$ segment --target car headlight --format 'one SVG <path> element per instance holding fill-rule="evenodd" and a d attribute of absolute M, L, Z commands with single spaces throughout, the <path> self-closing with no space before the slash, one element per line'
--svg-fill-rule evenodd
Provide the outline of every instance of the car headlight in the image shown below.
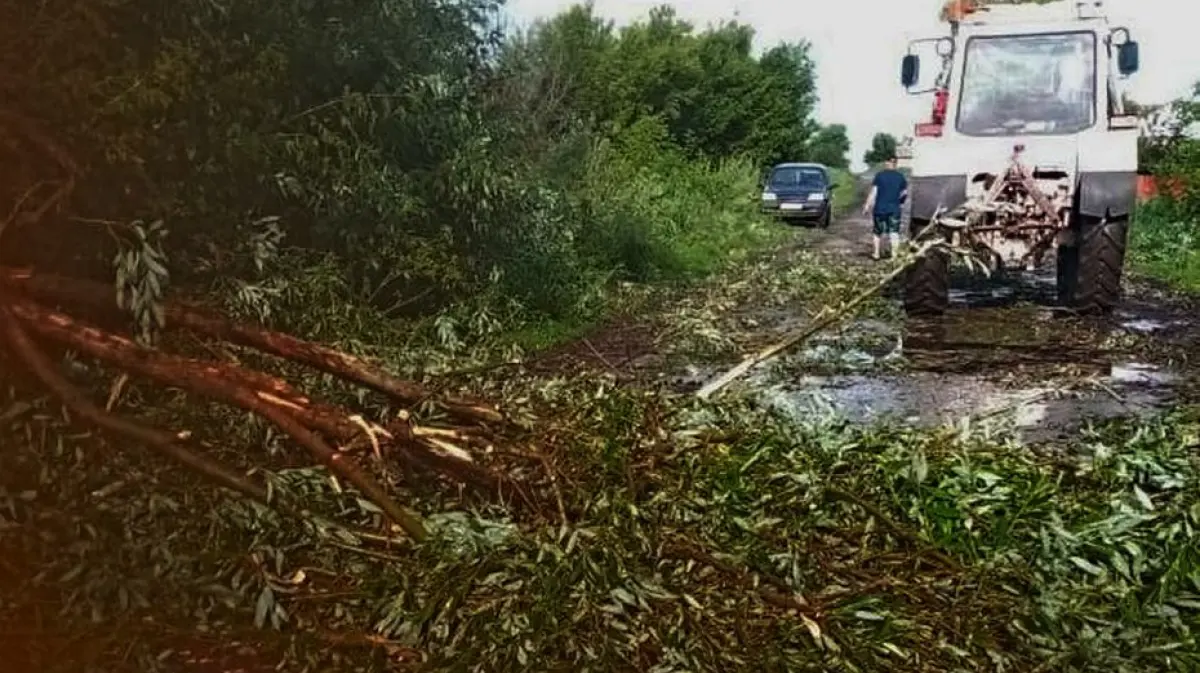
<path fill-rule="evenodd" d="M 808 198 L 809 201 L 822 201 L 825 199 L 825 195 L 822 193 L 811 193 Z"/>
<path fill-rule="evenodd" d="M 777 195 L 771 192 L 762 192 L 762 201 L 777 201 Z"/>

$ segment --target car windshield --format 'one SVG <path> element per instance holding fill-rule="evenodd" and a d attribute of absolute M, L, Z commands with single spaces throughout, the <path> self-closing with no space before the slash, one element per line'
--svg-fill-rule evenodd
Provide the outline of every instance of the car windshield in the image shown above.
<path fill-rule="evenodd" d="M 805 188 L 820 189 L 825 186 L 825 173 L 818 168 L 808 167 L 779 167 L 774 169 L 769 182 L 773 188 Z"/>
<path fill-rule="evenodd" d="M 1096 56 L 1094 33 L 1079 33 L 973 38 L 967 44 L 957 127 L 962 134 L 976 135 L 1058 134 L 1075 133 L 1090 127 L 1095 119 L 1095 76 Z"/>

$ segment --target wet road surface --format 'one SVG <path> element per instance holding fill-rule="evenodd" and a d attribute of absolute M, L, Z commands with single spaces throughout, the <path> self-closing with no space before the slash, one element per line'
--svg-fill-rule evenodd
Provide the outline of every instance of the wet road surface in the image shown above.
<path fill-rule="evenodd" d="M 1193 307 L 1181 298 L 1126 280 L 1126 298 L 1118 311 L 1105 318 L 1083 318 L 1057 306 L 1052 265 L 1035 273 L 988 279 L 956 278 L 947 315 L 932 319 L 901 319 L 894 323 L 863 320 L 809 342 L 804 349 L 756 370 L 745 384 L 757 389 L 765 402 L 801 419 L 825 408 L 863 423 L 887 420 L 923 425 L 955 422 L 967 417 L 1001 421 L 1024 442 L 1042 442 L 1074 433 L 1091 420 L 1155 412 L 1181 402 L 1195 399 L 1196 366 L 1188 361 L 1189 352 L 1200 355 L 1200 334 Z M 852 215 L 827 230 L 810 230 L 800 233 L 806 243 L 847 264 L 869 264 L 870 228 L 865 218 Z"/>

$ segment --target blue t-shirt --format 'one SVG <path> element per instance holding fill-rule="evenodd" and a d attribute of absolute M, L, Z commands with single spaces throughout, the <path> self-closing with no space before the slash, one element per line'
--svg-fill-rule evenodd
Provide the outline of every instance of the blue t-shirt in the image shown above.
<path fill-rule="evenodd" d="M 903 174 L 895 170 L 886 169 L 875 174 L 873 182 L 876 192 L 873 214 L 877 216 L 901 215 L 902 196 L 907 187 L 907 181 Z"/>

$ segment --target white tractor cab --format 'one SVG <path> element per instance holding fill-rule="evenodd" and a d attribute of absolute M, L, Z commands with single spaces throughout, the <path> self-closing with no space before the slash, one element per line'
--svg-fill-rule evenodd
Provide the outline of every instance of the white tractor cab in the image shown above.
<path fill-rule="evenodd" d="M 1036 268 L 1050 249 L 1057 249 L 1059 299 L 1083 311 L 1109 311 L 1119 300 L 1127 227 L 1136 199 L 1138 119 L 1125 113 L 1119 82 L 1139 70 L 1138 46 L 1127 29 L 1110 25 L 1099 0 L 1076 0 L 1018 5 L 953 0 L 943 13 L 951 28 L 948 36 L 913 41 L 902 63 L 901 82 L 911 94 L 935 93 L 933 120 L 916 125 L 910 185 L 911 234 L 942 236 L 988 255 L 994 268 Z M 949 256 L 940 250 L 916 262 L 907 282 L 906 307 L 916 313 L 944 312 L 949 295 Z M 934 45 L 940 72 L 934 87 L 915 91 L 922 64 L 915 48 Z"/>

